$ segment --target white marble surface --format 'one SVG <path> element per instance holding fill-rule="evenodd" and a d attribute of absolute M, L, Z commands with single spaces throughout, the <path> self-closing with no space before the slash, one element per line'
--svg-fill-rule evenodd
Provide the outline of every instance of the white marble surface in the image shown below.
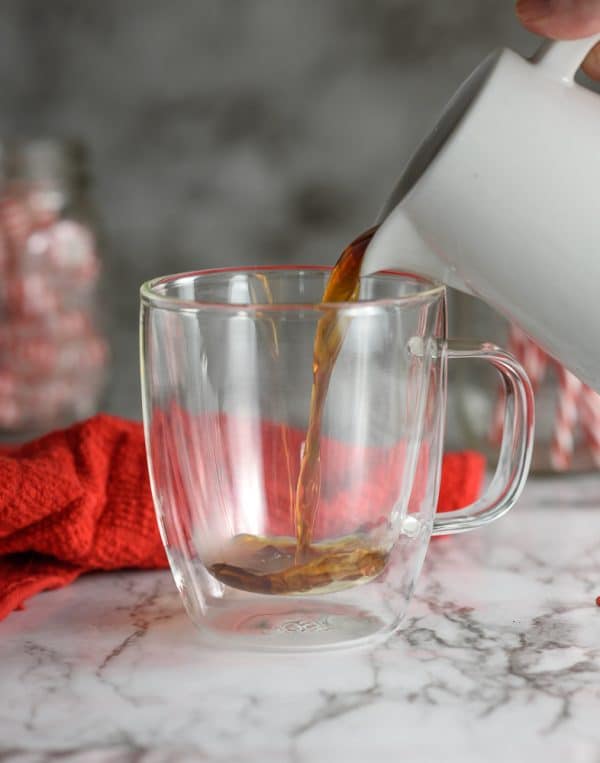
<path fill-rule="evenodd" d="M 306 763 L 310 761 L 443 761 L 447 763 L 526 761 L 597 763 L 600 759 L 600 611 L 594 600 L 600 593 L 600 477 L 531 481 L 518 507 L 506 518 L 479 533 L 434 541 L 403 632 L 373 651 L 309 657 L 250 655 L 205 648 L 184 614 L 168 573 L 129 573 L 89 576 L 64 590 L 42 594 L 0 624 L 0 760 L 21 763 L 44 761 L 143 763 L 189 761 Z"/>

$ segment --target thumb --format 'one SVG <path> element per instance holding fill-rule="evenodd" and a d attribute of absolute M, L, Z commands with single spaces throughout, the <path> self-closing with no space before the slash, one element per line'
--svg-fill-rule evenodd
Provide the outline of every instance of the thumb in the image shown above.
<path fill-rule="evenodd" d="M 516 12 L 519 19 L 526 28 L 539 35 L 555 39 L 574 39 L 590 36 L 600 31 L 600 0 L 517 0 L 516 7 Z M 590 52 L 583 65 L 584 70 L 590 76 L 596 79 L 600 79 L 600 44 Z"/>

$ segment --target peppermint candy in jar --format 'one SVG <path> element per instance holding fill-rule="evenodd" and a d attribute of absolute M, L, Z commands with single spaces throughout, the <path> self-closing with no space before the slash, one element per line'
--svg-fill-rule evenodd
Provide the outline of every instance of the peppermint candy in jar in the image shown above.
<path fill-rule="evenodd" d="M 0 195 L 0 431 L 37 431 L 65 424 L 96 409 L 104 384 L 108 359 L 107 345 L 97 324 L 98 307 L 97 290 L 100 268 L 94 219 L 86 192 L 88 178 L 84 151 L 79 143 L 40 140 L 24 143 L 2 144 L 0 154 L 1 176 Z"/>

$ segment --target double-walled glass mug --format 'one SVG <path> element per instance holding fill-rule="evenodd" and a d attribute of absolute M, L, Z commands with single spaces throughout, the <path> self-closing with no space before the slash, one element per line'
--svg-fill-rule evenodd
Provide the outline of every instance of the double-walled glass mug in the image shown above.
<path fill-rule="evenodd" d="M 313 650 L 369 643 L 396 631 L 406 611 L 431 535 L 467 531 L 498 518 L 512 507 L 524 486 L 531 455 L 533 423 L 532 389 L 518 361 L 495 346 L 460 344 L 446 338 L 446 288 L 410 274 L 382 273 L 362 278 L 359 302 L 320 304 L 330 269 L 318 267 L 270 267 L 203 271 L 154 279 L 141 288 L 141 363 L 145 431 L 152 488 L 160 530 L 177 587 L 191 619 L 209 639 L 221 645 L 280 650 Z M 496 473 L 482 498 L 466 508 L 436 516 L 444 433 L 447 360 L 487 359 L 503 378 L 507 398 L 502 446 Z M 321 404 L 310 448 L 306 444 L 310 414 L 315 334 L 320 321 L 328 321 L 339 340 L 327 391 Z M 297 540 L 297 527 L 303 526 L 302 543 Z"/>

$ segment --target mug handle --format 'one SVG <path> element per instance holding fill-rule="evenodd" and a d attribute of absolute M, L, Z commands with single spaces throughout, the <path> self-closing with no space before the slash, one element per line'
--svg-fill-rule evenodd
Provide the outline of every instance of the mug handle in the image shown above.
<path fill-rule="evenodd" d="M 575 75 L 589 51 L 600 41 L 600 32 L 584 39 L 560 41 L 549 40 L 545 41 L 531 58 L 531 62 L 541 67 L 551 75 L 559 79 L 566 84 L 572 84 Z"/>
<path fill-rule="evenodd" d="M 472 343 L 459 340 L 447 340 L 443 349 L 448 360 L 486 360 L 498 371 L 504 384 L 506 395 L 503 429 L 503 434 L 497 468 L 489 487 L 482 497 L 467 507 L 454 511 L 437 514 L 434 518 L 432 535 L 457 533 L 473 529 L 491 522 L 503 515 L 511 509 L 521 494 L 529 471 L 533 447 L 534 423 L 534 396 L 530 380 L 520 363 L 509 353 L 490 343 Z"/>

